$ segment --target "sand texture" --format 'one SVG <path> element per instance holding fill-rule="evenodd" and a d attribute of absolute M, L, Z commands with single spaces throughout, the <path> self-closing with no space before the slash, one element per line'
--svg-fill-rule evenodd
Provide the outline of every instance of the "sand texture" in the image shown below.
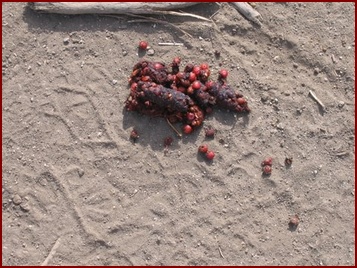
<path fill-rule="evenodd" d="M 200 4 L 183 10 L 208 18 L 213 15 L 214 24 L 193 18 L 155 15 L 151 16 L 170 23 L 140 22 L 138 17 L 119 16 L 39 14 L 29 8 L 26 3 L 2 3 L 2 20 L 2 265 L 328 265 L 355 265 L 355 7 L 354 3 L 257 3 L 256 10 L 262 15 L 263 23 L 261 29 L 245 19 L 227 3 Z M 214 79 L 222 67 L 229 71 L 228 83 L 248 99 L 251 113 L 245 116 L 217 109 L 205 119 L 203 127 L 179 140 L 163 118 L 153 118 L 124 110 L 124 102 L 129 93 L 128 80 L 134 64 L 142 58 L 170 63 L 175 56 L 181 57 L 183 66 L 188 63 L 208 63 Z M 217 154 L 212 162 L 206 161 L 196 150 L 204 142 Z M 262 176 L 261 161 L 268 156 L 273 157 L 273 170 L 270 176 Z M 139 53 L 137 47 L 140 40 L 147 40 L 154 53 Z M 213 139 L 206 139 L 204 129 L 210 125 L 218 131 Z M 289 219 L 296 214 L 301 219 L 296 229 L 288 228 Z M 140 136 L 136 143 L 130 142 L 129 135 L 134 127 Z M 165 150 L 162 140 L 170 135 L 174 138 L 173 144 Z M 182 42 L 185 46 L 159 46 L 158 42 Z M 313 91 L 324 105 L 325 110 L 308 94 Z M 293 157 L 293 164 L 288 168 L 284 163 L 286 157 Z"/>

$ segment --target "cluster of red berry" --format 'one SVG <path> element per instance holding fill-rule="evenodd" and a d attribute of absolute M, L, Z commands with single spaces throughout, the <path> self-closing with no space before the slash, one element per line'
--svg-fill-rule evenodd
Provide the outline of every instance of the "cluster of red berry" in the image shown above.
<path fill-rule="evenodd" d="M 261 164 L 262 166 L 262 170 L 264 175 L 270 175 L 272 171 L 272 158 L 270 157 L 266 157 L 268 158 L 265 158 Z"/>
<path fill-rule="evenodd" d="M 208 147 L 208 145 L 204 144 L 203 144 L 198 147 L 198 152 L 202 154 L 206 157 L 207 160 L 213 160 L 214 156 L 215 158 L 215 154 L 211 149 L 209 152 Z M 206 129 L 205 127 L 205 136 L 208 138 L 213 138 L 215 134 L 215 129 L 211 127 L 207 127 Z"/>
<path fill-rule="evenodd" d="M 205 144 L 198 146 L 198 152 L 205 155 L 206 159 L 211 160 L 215 157 L 215 153 L 213 151 L 209 151 L 208 148 L 209 147 Z"/>
<path fill-rule="evenodd" d="M 207 63 L 203 63 L 196 65 L 190 63 L 180 70 L 180 65 L 181 61 L 180 57 L 175 57 L 170 65 L 166 66 L 163 62 L 154 62 L 142 59 L 135 65 L 129 79 L 130 90 L 128 98 L 125 102 L 125 106 L 128 111 L 136 111 L 140 113 L 157 117 L 161 116 L 167 119 L 170 123 L 183 122 L 183 131 L 186 135 L 192 133 L 194 129 L 201 126 L 206 115 L 211 113 L 214 107 L 218 107 L 236 112 L 250 112 L 247 101 L 241 93 L 235 92 L 231 86 L 227 83 L 228 72 L 225 68 L 220 70 L 216 81 L 209 80 L 211 76 L 211 71 Z M 149 49 L 147 41 L 140 41 L 138 45 L 138 50 L 143 51 Z"/>

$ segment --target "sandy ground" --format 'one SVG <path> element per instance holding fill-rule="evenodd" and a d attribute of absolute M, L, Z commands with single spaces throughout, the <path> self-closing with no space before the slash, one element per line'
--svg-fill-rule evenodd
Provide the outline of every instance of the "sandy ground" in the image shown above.
<path fill-rule="evenodd" d="M 241 16 L 228 4 L 202 4 L 184 10 L 207 17 L 219 11 L 213 18 L 219 30 L 214 30 L 212 24 L 195 19 L 168 16 L 159 18 L 170 22 L 180 29 L 167 24 L 127 22 L 136 18 L 122 16 L 115 18 L 92 15 L 72 16 L 38 14 L 27 7 L 25 3 L 3 3 L 2 18 L 2 136 L 2 265 L 9 265 L 155 265 L 355 265 L 355 192 L 354 188 L 355 136 L 354 118 L 355 114 L 355 5 L 351 3 L 259 3 L 256 8 L 265 20 L 262 28 L 255 27 Z M 203 122 L 217 129 L 215 139 L 206 140 L 203 128 L 179 140 L 163 118 L 151 118 L 124 110 L 124 102 L 128 94 L 127 82 L 133 66 L 142 57 L 168 63 L 176 56 L 181 56 L 183 64 L 208 62 L 215 77 L 221 67 L 229 70 L 228 82 L 247 97 L 252 111 L 248 116 L 238 116 L 223 110 L 217 110 Z M 211 164 L 197 154 L 197 147 L 206 142 L 217 154 Z M 273 156 L 273 171 L 270 177 L 262 177 L 261 162 L 266 156 Z M 156 52 L 153 56 L 138 54 L 137 43 L 144 38 Z M 288 229 L 289 218 L 297 213 L 301 221 L 296 230 Z M 168 135 L 176 138 L 165 155 L 163 141 Z M 128 139 L 132 128 L 138 129 L 140 137 L 135 144 Z M 326 107 L 325 113 L 309 95 L 311 89 Z M 158 42 L 184 42 L 184 47 L 158 46 Z M 293 165 L 288 169 L 284 164 L 285 157 L 293 157 Z M 213 56 L 216 50 L 221 53 L 220 59 Z M 183 34 L 179 29 L 187 32 L 191 37 Z"/>

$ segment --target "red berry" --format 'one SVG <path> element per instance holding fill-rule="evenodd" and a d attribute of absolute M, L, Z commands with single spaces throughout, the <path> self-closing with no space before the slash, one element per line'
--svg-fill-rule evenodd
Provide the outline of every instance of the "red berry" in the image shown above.
<path fill-rule="evenodd" d="M 224 69 L 220 70 L 219 74 L 219 78 L 226 79 L 228 75 L 228 71 Z"/>
<path fill-rule="evenodd" d="M 188 114 L 187 112 L 187 116 L 186 114 L 188 120 L 191 121 L 195 119 L 195 114 L 190 112 Z"/>
<path fill-rule="evenodd" d="M 199 152 L 202 153 L 206 154 L 208 151 L 208 146 L 206 145 L 200 145 L 198 149 Z"/>
<path fill-rule="evenodd" d="M 135 142 L 139 137 L 138 132 L 134 129 L 133 129 L 130 134 L 130 138 Z"/>
<path fill-rule="evenodd" d="M 177 65 L 176 66 L 180 64 L 181 60 L 181 58 L 179 57 L 175 57 L 173 60 L 173 65 Z"/>
<path fill-rule="evenodd" d="M 206 109 L 206 113 L 209 114 L 213 112 L 213 109 L 211 107 L 207 107 Z"/>
<path fill-rule="evenodd" d="M 169 136 L 164 139 L 164 143 L 165 147 L 167 147 L 171 145 L 173 141 L 173 138 L 170 136 Z"/>
<path fill-rule="evenodd" d="M 208 79 L 210 75 L 211 71 L 208 69 L 202 69 L 199 75 L 199 77 L 202 82 L 206 82 Z"/>
<path fill-rule="evenodd" d="M 180 72 L 176 74 L 176 78 L 179 79 L 176 81 L 179 81 L 183 79 L 184 79 L 184 73 Z"/>
<path fill-rule="evenodd" d="M 195 73 L 191 72 L 190 71 L 189 77 L 190 78 L 188 78 L 191 83 L 195 81 L 197 79 Z"/>
<path fill-rule="evenodd" d="M 268 157 L 264 159 L 262 163 L 262 166 L 267 166 L 265 165 L 271 166 L 272 164 L 272 158 L 270 157 Z"/>
<path fill-rule="evenodd" d="M 137 87 L 137 83 L 133 82 L 135 83 L 132 83 L 130 87 L 132 91 L 136 91 Z"/>
<path fill-rule="evenodd" d="M 210 66 L 206 63 L 202 63 L 200 66 L 201 69 L 203 70 L 207 70 L 209 67 Z"/>
<path fill-rule="evenodd" d="M 272 167 L 268 165 L 265 165 L 263 168 L 263 174 L 268 175 L 270 175 L 272 171 Z"/>
<path fill-rule="evenodd" d="M 215 129 L 211 127 L 209 127 L 205 129 L 205 136 L 208 137 L 214 137 L 215 133 Z"/>
<path fill-rule="evenodd" d="M 189 125 L 185 125 L 183 128 L 183 132 L 186 134 L 190 134 L 193 130 L 193 128 Z"/>
<path fill-rule="evenodd" d="M 177 91 L 184 93 L 186 93 L 186 88 L 181 86 L 177 88 Z"/>
<path fill-rule="evenodd" d="M 237 101 L 238 104 L 240 105 L 244 105 L 248 102 L 243 98 L 238 98 Z"/>
<path fill-rule="evenodd" d="M 192 86 L 189 86 L 186 91 L 187 94 L 189 95 L 193 94 L 194 90 L 193 90 Z"/>
<path fill-rule="evenodd" d="M 146 50 L 148 46 L 148 42 L 144 41 L 140 41 L 139 44 L 139 48 L 143 50 Z"/>
<path fill-rule="evenodd" d="M 200 82 L 196 80 L 196 82 L 195 80 L 192 84 L 192 88 L 196 90 L 200 89 L 201 87 L 201 83 Z"/>
<path fill-rule="evenodd" d="M 194 66 L 192 71 L 197 77 L 200 73 L 201 69 L 199 66 Z"/>
<path fill-rule="evenodd" d="M 209 160 L 211 160 L 215 157 L 215 153 L 212 151 L 208 151 L 206 154 L 206 158 Z"/>
<path fill-rule="evenodd" d="M 164 65 L 163 64 L 159 62 L 155 62 L 154 64 L 154 68 L 157 70 L 163 69 L 164 67 Z"/>
<path fill-rule="evenodd" d="M 209 90 L 216 84 L 212 81 L 207 81 L 205 84 L 205 85 L 207 89 L 208 90 Z"/>

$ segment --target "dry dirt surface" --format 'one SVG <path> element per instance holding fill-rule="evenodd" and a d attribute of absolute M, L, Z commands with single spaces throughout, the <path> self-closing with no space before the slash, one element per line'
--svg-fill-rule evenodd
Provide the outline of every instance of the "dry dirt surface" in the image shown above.
<path fill-rule="evenodd" d="M 227 3 L 200 4 L 183 10 L 212 19 L 216 25 L 193 18 L 170 16 L 150 16 L 172 24 L 153 22 L 130 16 L 108 17 L 96 15 L 73 15 L 39 14 L 29 8 L 26 3 L 2 3 L 2 16 L 2 265 L 330 265 L 355 265 L 355 124 L 355 3 L 258 3 L 255 8 L 263 17 L 263 26 L 259 28 L 249 22 Z M 128 80 L 134 64 L 141 58 L 168 63 L 176 56 L 181 57 L 183 64 L 208 62 L 214 78 L 222 67 L 229 70 L 228 83 L 248 98 L 251 114 L 243 116 L 217 109 L 205 119 L 204 126 L 212 126 L 218 131 L 213 139 L 205 138 L 204 127 L 179 140 L 163 118 L 154 118 L 127 111 L 123 105 L 129 93 Z M 204 142 L 217 154 L 212 162 L 207 162 L 196 150 Z M 267 156 L 273 157 L 273 170 L 271 176 L 262 176 L 261 162 Z M 154 55 L 137 52 L 139 40 L 147 40 L 154 51 Z M 298 228 L 289 228 L 289 219 L 296 214 L 299 218 Z M 129 135 L 134 127 L 140 136 L 136 143 L 130 142 Z M 168 136 L 175 138 L 173 143 L 166 151 L 162 141 Z M 159 46 L 158 42 L 183 42 L 184 46 Z M 308 94 L 312 90 L 324 105 L 325 110 Z M 291 167 L 285 166 L 285 157 L 293 157 Z"/>

